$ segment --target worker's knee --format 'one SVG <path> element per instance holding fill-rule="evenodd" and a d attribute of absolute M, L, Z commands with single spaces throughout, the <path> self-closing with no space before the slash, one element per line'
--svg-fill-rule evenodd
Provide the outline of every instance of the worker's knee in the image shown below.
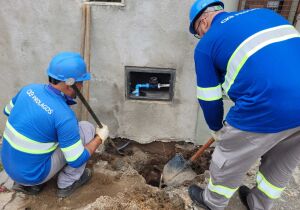
<path fill-rule="evenodd" d="M 79 127 L 91 127 L 95 129 L 94 125 L 91 123 L 87 121 L 79 121 Z"/>
<path fill-rule="evenodd" d="M 87 144 L 88 143 L 94 138 L 95 134 L 95 128 L 93 124 L 87 121 L 80 121 L 79 124 L 80 133 L 80 137 L 84 144 Z"/>
<path fill-rule="evenodd" d="M 210 174 L 213 181 L 222 185 L 222 184 L 226 184 L 226 186 L 235 188 L 235 187 L 239 186 L 244 176 L 251 166 L 256 161 L 256 157 L 250 157 L 246 159 L 241 157 L 243 155 L 240 155 L 240 151 L 224 151 L 222 147 L 217 146 L 212 156 L 212 158 L 210 166 Z M 248 156 L 248 153 L 245 155 Z"/>

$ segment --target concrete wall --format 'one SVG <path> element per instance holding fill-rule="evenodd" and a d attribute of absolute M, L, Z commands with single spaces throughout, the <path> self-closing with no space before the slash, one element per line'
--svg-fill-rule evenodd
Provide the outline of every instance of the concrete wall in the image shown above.
<path fill-rule="evenodd" d="M 91 103 L 101 118 L 110 125 L 112 136 L 120 136 L 146 142 L 161 139 L 170 139 L 195 141 L 197 138 L 199 143 L 203 142 L 208 134 L 208 130 L 195 97 L 196 93 L 193 57 L 193 49 L 196 43 L 196 39 L 187 32 L 189 22 L 188 15 L 192 1 L 171 0 L 167 1 L 156 0 L 146 1 L 138 1 L 128 0 L 125 7 L 109 7 L 92 6 L 93 27 L 92 48 L 92 70 L 94 74 L 94 79 L 91 84 Z M 173 102 L 144 102 L 125 99 L 124 66 L 132 66 L 170 68 L 176 69 L 176 82 Z M 238 5 L 229 0 L 228 10 L 234 10 Z"/>
<path fill-rule="evenodd" d="M 105 6 L 92 6 L 92 15 L 93 19 L 91 63 L 94 78 L 91 84 L 90 94 L 91 98 L 91 104 L 104 122 L 110 124 L 112 136 L 119 136 L 145 142 L 161 139 L 180 139 L 193 140 L 195 136 L 198 106 L 194 97 L 196 93 L 192 54 L 195 41 L 187 31 L 188 27 L 188 11 L 192 1 L 170 0 L 164 1 L 159 0 L 143 1 L 126 0 L 126 7 Z M 129 100 L 125 99 L 125 66 L 155 67 L 176 69 L 176 81 L 173 102 L 156 102 Z"/>
<path fill-rule="evenodd" d="M 195 38 L 188 33 L 188 13 L 193 0 L 148 0 L 125 0 L 125 6 L 92 6 L 91 55 L 91 70 L 93 77 L 90 87 L 90 102 L 96 113 L 110 128 L 112 137 L 119 136 L 133 139 L 144 143 L 155 140 L 168 140 L 172 139 L 194 141 L 202 144 L 208 134 L 208 130 L 203 119 L 202 112 L 197 105 L 193 57 L 193 49 L 196 43 Z M 58 0 L 54 1 L 42 0 L 36 1 L 8 0 L 0 6 L 0 49 L 1 77 L 0 108 L 1 110 L 15 93 L 24 85 L 31 83 L 46 83 L 45 71 L 49 61 L 54 54 L 60 51 L 80 51 L 81 0 Z M 176 79 L 174 97 L 173 102 L 144 102 L 125 99 L 125 66 L 158 67 L 176 69 Z M 225 4 L 228 11 L 236 9 L 238 1 L 226 0 Z M 0 125 L 0 131 L 3 131 L 6 118 L 1 116 Z"/>
<path fill-rule="evenodd" d="M 228 11 L 236 11 L 238 7 L 239 0 L 223 0 L 223 1 L 225 5 L 225 10 Z"/>
<path fill-rule="evenodd" d="M 300 32 L 300 15 L 298 15 L 296 21 L 296 26 L 295 24 L 296 29 Z"/>
<path fill-rule="evenodd" d="M 80 47 L 80 38 L 81 0 L 54 0 L 56 1 L 42 0 L 37 1 L 33 0 L 22 1 L 24 0 L 9 0 L 5 1 L 1 1 L 0 14 L 0 62 L 1 66 L 0 85 L 0 108 L 1 112 L 12 96 L 14 96 L 22 86 L 31 83 L 43 83 L 47 82 L 47 78 L 45 72 L 49 61 L 54 54 L 62 50 L 79 51 Z M 1 114 L 0 117 L 0 129 L 1 135 L 7 118 Z"/>

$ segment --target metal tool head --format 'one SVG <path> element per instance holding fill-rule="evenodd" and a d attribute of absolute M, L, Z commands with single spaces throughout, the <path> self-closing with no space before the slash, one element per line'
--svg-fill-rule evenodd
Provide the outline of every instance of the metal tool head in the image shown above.
<path fill-rule="evenodd" d="M 192 180 L 196 175 L 196 173 L 190 168 L 191 162 L 184 159 L 184 157 L 180 154 L 178 153 L 164 166 L 162 175 L 163 175 L 163 183 L 169 186 L 176 186 L 182 183 L 187 180 Z"/>
<path fill-rule="evenodd" d="M 130 144 L 130 141 L 126 142 L 124 145 L 117 147 L 118 152 L 119 151 L 121 151 Z"/>
<path fill-rule="evenodd" d="M 130 144 L 130 141 L 127 142 L 120 146 L 117 146 L 114 141 L 110 138 L 109 137 L 107 142 L 114 148 L 117 153 L 123 156 L 127 154 L 125 153 L 124 149 Z"/>
<path fill-rule="evenodd" d="M 186 166 L 187 161 L 186 161 L 182 155 L 183 154 L 177 153 L 172 159 L 168 161 L 166 165 L 165 165 L 163 169 L 164 179 L 168 179 L 173 176 L 176 175 L 177 172 L 183 170 Z"/>

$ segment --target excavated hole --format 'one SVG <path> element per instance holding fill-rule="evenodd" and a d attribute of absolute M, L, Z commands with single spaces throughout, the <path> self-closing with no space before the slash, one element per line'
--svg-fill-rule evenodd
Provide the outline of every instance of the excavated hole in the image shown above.
<path fill-rule="evenodd" d="M 196 151 L 197 147 L 190 143 L 180 142 L 171 142 L 167 143 L 161 142 L 153 142 L 149 144 L 140 144 L 136 142 L 130 141 L 130 145 L 124 149 L 124 157 L 117 153 L 114 148 L 108 145 L 103 153 L 97 153 L 93 155 L 86 166 L 94 170 L 92 178 L 87 184 L 74 192 L 71 196 L 64 199 L 57 198 L 55 194 L 57 189 L 56 178 L 49 181 L 42 192 L 37 196 L 31 196 L 17 197 L 23 201 L 21 209 L 30 209 L 34 210 L 41 209 L 81 209 L 91 205 L 89 209 L 115 209 L 116 205 L 120 209 L 165 209 L 180 210 L 185 208 L 185 200 L 176 193 L 172 197 L 167 193 L 170 189 L 153 190 L 152 186 L 158 187 L 162 170 L 165 164 L 177 153 L 181 153 L 187 161 Z M 195 161 L 192 166 L 193 170 L 198 174 L 202 174 L 208 168 L 213 150 L 213 148 L 209 148 L 202 157 Z M 185 182 L 181 186 L 186 186 L 193 183 L 201 183 L 204 181 L 203 176 L 197 176 L 193 181 Z M 119 138 L 114 140 L 117 146 L 122 145 L 129 140 Z M 147 183 L 143 183 L 142 175 Z M 8 208 L 12 210 L 17 208 Z"/>
<path fill-rule="evenodd" d="M 148 164 L 143 167 L 142 168 L 142 169 L 138 171 L 145 179 L 147 184 L 152 185 L 150 186 L 158 187 L 160 186 L 160 182 L 163 166 L 164 164 L 158 160 L 151 160 Z M 161 187 L 165 187 L 163 184 Z"/>
<path fill-rule="evenodd" d="M 123 156 L 117 153 L 113 147 L 109 145 L 106 148 L 106 154 L 101 155 L 100 159 L 105 160 L 112 163 L 117 162 L 114 167 L 120 167 L 120 161 L 117 159 L 124 159 L 128 163 L 141 175 L 145 178 L 147 184 L 156 187 L 160 186 L 161 175 L 164 167 L 167 162 L 177 153 L 181 153 L 187 161 L 199 148 L 191 143 L 183 142 L 160 142 L 158 141 L 147 144 L 140 144 L 136 142 L 121 138 L 117 138 L 113 140 L 117 146 L 124 145 L 128 140 L 130 143 L 127 147 L 122 150 L 126 154 Z M 211 158 L 214 148 L 208 148 L 201 157 L 194 161 L 191 167 L 198 175 L 203 173 L 208 170 Z M 137 154 L 143 152 L 147 156 L 140 159 Z M 165 185 L 162 185 L 161 188 L 165 188 Z M 127 161 L 129 156 L 131 161 Z"/>

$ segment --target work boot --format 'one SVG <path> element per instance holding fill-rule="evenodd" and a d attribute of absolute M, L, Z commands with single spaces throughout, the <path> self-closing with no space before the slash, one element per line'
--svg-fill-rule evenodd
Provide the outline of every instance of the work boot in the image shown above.
<path fill-rule="evenodd" d="M 92 173 L 91 169 L 87 168 L 86 167 L 82 175 L 79 180 L 76 181 L 71 185 L 65 188 L 58 188 L 57 196 L 61 198 L 64 198 L 69 196 L 77 189 L 88 182 L 90 179 L 92 175 Z"/>
<path fill-rule="evenodd" d="M 36 195 L 42 191 L 43 185 L 27 186 L 22 185 L 15 182 L 14 183 L 12 189 L 16 191 L 17 192 L 21 192 L 28 195 Z"/>
<path fill-rule="evenodd" d="M 189 195 L 192 201 L 198 205 L 200 207 L 206 210 L 211 210 L 204 202 L 203 195 L 204 189 L 201 188 L 196 185 L 191 185 L 188 190 Z"/>
<path fill-rule="evenodd" d="M 244 186 L 239 187 L 239 189 L 238 190 L 240 199 L 243 204 L 247 209 L 248 210 L 250 210 L 247 200 L 247 196 L 249 195 L 250 191 L 250 189 L 246 186 L 242 185 Z"/>

